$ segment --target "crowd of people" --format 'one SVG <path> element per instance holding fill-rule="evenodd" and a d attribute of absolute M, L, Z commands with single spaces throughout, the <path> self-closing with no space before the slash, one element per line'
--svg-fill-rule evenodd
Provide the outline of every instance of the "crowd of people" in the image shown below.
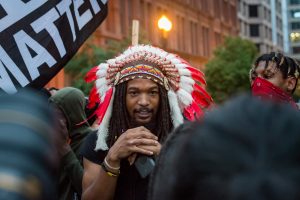
<path fill-rule="evenodd" d="M 293 59 L 280 53 L 273 52 L 261 55 L 254 63 L 249 73 L 251 86 L 249 93 L 228 101 L 223 105 L 214 105 L 213 99 L 205 89 L 205 78 L 203 73 L 178 56 L 151 45 L 136 45 L 128 48 L 118 56 L 99 64 L 87 74 L 86 81 L 94 83 L 88 100 L 80 89 L 70 87 L 40 91 L 41 98 L 30 92 L 30 98 L 37 97 L 27 106 L 29 96 L 19 94 L 10 102 L 12 106 L 0 106 L 0 128 L 10 136 L 15 138 L 15 148 L 24 154 L 28 151 L 22 151 L 21 140 L 25 142 L 23 147 L 33 145 L 30 158 L 21 154 L 15 155 L 24 157 L 24 163 L 31 162 L 33 171 L 25 165 L 18 171 L 14 159 L 8 160 L 6 164 L 0 164 L 0 199 L 32 199 L 89 200 L 97 199 L 134 200 L 178 199 L 229 200 L 298 199 L 300 195 L 298 188 L 300 184 L 300 174 L 298 150 L 300 139 L 297 126 L 300 116 L 298 107 L 292 96 L 297 86 L 300 71 L 298 63 Z M 0 157 L 5 152 L 6 144 L 14 140 L 1 133 Z M 9 120 L 14 112 L 21 112 L 22 119 L 16 118 L 12 125 Z M 9 95 L 0 99 L 9 102 Z"/>

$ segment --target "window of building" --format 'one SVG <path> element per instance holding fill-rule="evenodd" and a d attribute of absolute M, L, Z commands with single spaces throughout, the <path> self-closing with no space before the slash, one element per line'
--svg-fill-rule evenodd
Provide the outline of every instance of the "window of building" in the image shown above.
<path fill-rule="evenodd" d="M 277 12 L 281 13 L 282 8 L 281 7 L 281 0 L 280 1 L 276 1 L 277 6 L 276 4 L 276 6 Z"/>
<path fill-rule="evenodd" d="M 258 37 L 259 35 L 259 25 L 257 24 L 251 24 L 250 27 L 250 36 L 254 37 Z"/>
<path fill-rule="evenodd" d="M 290 0 L 290 3 L 291 5 L 300 4 L 300 0 Z"/>
<path fill-rule="evenodd" d="M 300 18 L 300 9 L 295 9 L 297 10 L 291 10 L 290 13 L 290 17 L 293 18 Z"/>
<path fill-rule="evenodd" d="M 198 34 L 199 36 L 198 31 L 198 26 L 196 22 L 192 22 L 191 20 L 190 24 L 191 32 L 191 38 L 190 42 L 191 46 L 192 54 L 197 55 L 199 54 L 199 49 Z"/>
<path fill-rule="evenodd" d="M 268 38 L 269 34 L 268 36 L 268 27 L 265 26 L 264 29 L 265 34 L 265 38 Z"/>
<path fill-rule="evenodd" d="M 245 35 L 248 35 L 248 24 L 246 23 L 244 23 L 244 31 Z"/>
<path fill-rule="evenodd" d="M 216 46 L 219 46 L 220 45 L 222 41 L 221 40 L 221 34 L 217 32 L 215 32 L 215 42 Z"/>
<path fill-rule="evenodd" d="M 214 11 L 216 18 L 220 18 L 220 1 L 219 0 L 215 0 L 214 3 Z"/>
<path fill-rule="evenodd" d="M 205 27 L 202 27 L 203 43 L 203 54 L 204 56 L 208 56 L 210 55 L 210 51 L 209 40 L 210 42 L 209 33 L 209 28 Z"/>
<path fill-rule="evenodd" d="M 223 2 L 223 19 L 226 21 L 228 21 L 228 13 L 229 15 L 228 10 L 228 3 L 227 2 Z"/>
<path fill-rule="evenodd" d="M 230 11 L 231 9 L 230 16 L 232 23 L 233 26 L 237 26 L 237 21 L 238 23 L 236 14 L 237 13 L 236 9 L 238 8 L 234 7 L 236 6 L 230 5 Z"/>
<path fill-rule="evenodd" d="M 209 4 L 208 6 L 208 4 L 209 2 L 205 0 L 203 1 L 204 0 L 201 1 L 202 5 L 202 9 L 203 11 L 207 11 L 208 9 Z"/>
<path fill-rule="evenodd" d="M 300 54 L 300 46 L 297 46 L 295 47 L 292 48 L 294 54 Z"/>
<path fill-rule="evenodd" d="M 292 22 L 291 25 L 291 29 L 293 30 L 300 29 L 300 22 Z"/>
<path fill-rule="evenodd" d="M 258 17 L 258 6 L 256 5 L 249 5 L 249 17 Z"/>

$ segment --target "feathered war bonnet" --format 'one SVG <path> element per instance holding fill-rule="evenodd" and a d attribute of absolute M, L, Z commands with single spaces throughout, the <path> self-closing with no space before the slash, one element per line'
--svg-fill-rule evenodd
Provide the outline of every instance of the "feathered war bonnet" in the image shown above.
<path fill-rule="evenodd" d="M 169 53 L 159 48 L 148 45 L 131 46 L 120 55 L 101 64 L 91 69 L 86 76 L 86 81 L 89 82 L 95 81 L 95 84 L 90 93 L 89 99 L 91 107 L 98 103 L 100 104 L 96 112 L 100 125 L 98 131 L 98 137 L 95 150 L 107 150 L 108 148 L 106 141 L 108 134 L 108 128 L 111 117 L 114 98 L 115 86 L 122 82 L 138 78 L 145 78 L 150 79 L 162 85 L 168 92 L 168 99 L 170 110 L 170 114 L 174 128 L 178 127 L 184 120 L 183 115 L 187 119 L 191 121 L 195 120 L 203 115 L 203 109 L 208 108 L 212 102 L 212 98 L 203 87 L 206 83 L 202 72 L 191 66 L 177 55 Z"/>

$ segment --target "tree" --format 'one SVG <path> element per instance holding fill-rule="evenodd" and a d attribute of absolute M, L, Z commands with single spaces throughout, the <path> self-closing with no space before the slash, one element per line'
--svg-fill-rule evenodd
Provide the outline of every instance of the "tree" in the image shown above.
<path fill-rule="evenodd" d="M 257 55 L 257 49 L 255 45 L 251 41 L 239 38 L 240 37 L 227 37 L 225 40 L 223 45 L 217 48 L 214 52 L 214 56 L 206 65 L 205 72 L 207 83 L 207 88 L 212 96 L 216 103 L 220 103 L 226 100 L 230 97 L 238 93 L 245 91 L 249 91 L 250 87 L 249 76 L 249 71 Z"/>
<path fill-rule="evenodd" d="M 106 61 L 106 60 L 114 57 L 121 52 L 131 45 L 131 37 L 126 38 L 121 41 L 109 40 L 107 45 L 105 48 L 94 45 L 95 41 L 93 37 L 90 37 L 87 41 L 77 54 L 69 61 L 65 68 L 66 73 L 70 75 L 72 79 L 71 84 L 72 86 L 81 89 L 87 96 L 91 88 L 92 88 L 92 84 L 90 82 L 89 84 L 85 82 L 84 78 L 87 72 L 93 67 L 101 63 Z M 140 36 L 140 42 L 143 44 L 149 44 L 149 42 L 146 38 L 145 33 L 141 31 Z"/>

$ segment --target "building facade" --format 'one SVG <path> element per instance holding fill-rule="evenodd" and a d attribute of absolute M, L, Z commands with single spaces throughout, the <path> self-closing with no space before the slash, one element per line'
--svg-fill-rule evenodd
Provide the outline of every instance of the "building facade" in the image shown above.
<path fill-rule="evenodd" d="M 231 35 L 238 35 L 239 31 L 237 16 L 237 0 L 146 0 L 108 0 L 108 16 L 94 34 L 95 42 L 98 45 L 104 47 L 110 39 L 120 41 L 131 36 L 132 19 L 137 19 L 140 23 L 140 30 L 150 42 L 153 45 L 161 47 L 166 50 L 177 54 L 181 56 L 196 67 L 203 68 L 204 65 L 213 54 L 213 50 L 222 43 L 225 37 Z M 159 19 L 163 15 L 167 16 L 173 24 L 171 31 L 167 35 L 165 43 L 162 43 L 163 35 L 157 24 Z"/>
<path fill-rule="evenodd" d="M 288 28 L 289 44 L 288 48 L 289 52 L 288 52 L 290 56 L 298 60 L 300 60 L 300 0 L 287 0 L 287 10 Z"/>
<path fill-rule="evenodd" d="M 256 45 L 260 53 L 266 53 L 272 51 L 284 51 L 284 39 L 283 22 L 282 13 L 283 15 L 282 0 L 238 0 L 238 16 L 240 27 L 240 37 L 252 40 Z"/>
<path fill-rule="evenodd" d="M 152 45 L 159 46 L 164 48 L 169 51 L 179 54 L 193 64 L 198 65 L 203 65 L 212 55 L 214 48 L 221 44 L 225 37 L 229 35 L 238 35 L 238 28 L 236 12 L 236 0 L 149 0 L 109 0 L 109 14 L 104 23 L 100 26 L 97 37 L 99 37 L 99 45 L 105 45 L 107 39 L 112 39 L 121 40 L 126 37 L 130 36 L 132 20 L 135 19 L 139 20 L 141 29 Z M 166 15 L 172 22 L 173 26 L 167 37 L 166 46 L 163 47 L 161 42 L 162 34 L 158 27 L 157 22 L 162 15 Z"/>

